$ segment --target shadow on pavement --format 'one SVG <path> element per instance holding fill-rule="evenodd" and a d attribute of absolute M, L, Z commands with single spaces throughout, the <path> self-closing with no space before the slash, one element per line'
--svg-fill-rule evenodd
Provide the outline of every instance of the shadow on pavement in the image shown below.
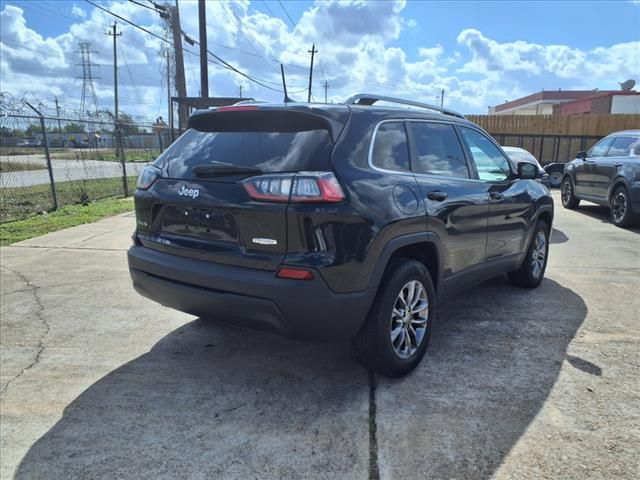
<path fill-rule="evenodd" d="M 352 357 L 349 342 L 329 344 L 311 344 L 291 341 L 268 334 L 196 320 L 168 334 L 146 354 L 113 371 L 88 388 L 65 409 L 62 419 L 32 446 L 18 468 L 16 479 L 128 478 L 133 479 L 227 479 L 332 478 L 357 478 L 368 464 L 368 376 Z"/>
<path fill-rule="evenodd" d="M 552 244 L 558 244 L 567 242 L 569 238 L 561 231 L 555 228 L 552 228 L 552 230 L 550 242 Z"/>
<path fill-rule="evenodd" d="M 368 478 L 369 461 L 369 422 L 367 373 L 352 358 L 348 342 L 329 344 L 298 343 L 267 334 L 196 320 L 166 336 L 144 355 L 111 372 L 79 395 L 65 410 L 62 418 L 32 446 L 19 466 L 16 478 L 234 478 Z M 381 380 L 377 393 L 378 445 L 381 471 L 393 478 L 489 478 L 541 408 L 556 379 L 568 345 L 588 312 L 580 296 L 548 279 L 535 291 L 512 288 L 502 277 L 480 285 L 442 307 L 427 358 L 414 374 L 397 381 Z"/>
<path fill-rule="evenodd" d="M 380 456 L 380 470 L 384 478 L 459 479 L 489 479 L 539 412 L 553 387 L 566 356 L 567 347 L 588 313 L 581 296 L 551 280 L 545 279 L 539 288 L 532 290 L 511 287 L 504 275 L 491 280 L 447 302 L 439 311 L 429 350 L 420 368 L 404 379 L 380 381 L 377 392 L 378 444 L 384 446 Z"/>
<path fill-rule="evenodd" d="M 611 224 L 611 228 L 619 228 L 612 224 L 611 220 L 610 211 L 609 207 L 604 207 L 599 205 L 588 203 L 581 203 L 576 211 L 577 212 L 584 214 L 592 218 L 599 220 L 603 223 Z M 640 226 L 636 226 L 631 228 L 625 228 L 625 230 L 640 234 Z"/>

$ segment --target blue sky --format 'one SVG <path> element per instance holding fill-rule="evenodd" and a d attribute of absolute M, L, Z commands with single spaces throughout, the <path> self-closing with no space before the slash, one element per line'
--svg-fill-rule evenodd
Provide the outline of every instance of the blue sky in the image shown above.
<path fill-rule="evenodd" d="M 323 99 L 322 81 L 330 83 L 329 98 L 335 102 L 357 91 L 400 94 L 432 102 L 444 87 L 447 105 L 467 113 L 485 113 L 488 106 L 544 89 L 618 89 L 618 82 L 634 77 L 640 81 L 640 2 L 624 1 L 592 2 L 402 2 L 324 2 L 288 1 L 261 1 L 207 2 L 210 50 L 250 75 L 278 84 L 280 62 L 285 63 L 292 89 L 305 87 L 310 43 L 315 40 L 319 52 L 313 92 L 315 100 Z M 103 77 L 96 88 L 101 107 L 108 108 L 112 105 L 111 46 L 109 37 L 102 34 L 114 19 L 83 1 L 1 1 L 0 47 L 2 79 L 0 89 L 20 98 L 26 93 L 45 102 L 57 95 L 68 109 L 78 108 L 79 84 L 75 82 L 78 42 L 91 41 Z M 166 109 L 159 41 L 123 23 L 122 54 L 129 70 L 120 69 L 123 110 L 149 119 Z M 215 96 L 237 95 L 239 86 L 256 99 L 279 100 L 282 95 L 249 82 L 229 71 L 210 65 L 210 88 Z M 154 12 L 128 1 L 98 1 L 97 3 L 158 33 L 162 33 L 161 20 Z M 197 3 L 180 0 L 182 28 L 197 39 Z M 185 56 L 189 95 L 198 95 L 197 57 Z M 137 0 L 149 6 L 148 0 Z"/>

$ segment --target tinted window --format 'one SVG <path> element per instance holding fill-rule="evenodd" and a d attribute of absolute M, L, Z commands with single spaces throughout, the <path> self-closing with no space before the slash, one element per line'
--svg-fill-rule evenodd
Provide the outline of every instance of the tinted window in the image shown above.
<path fill-rule="evenodd" d="M 452 125 L 418 122 L 409 122 L 409 127 L 415 145 L 417 161 L 416 172 L 417 173 L 469 178 L 469 173 L 461 146 Z"/>
<path fill-rule="evenodd" d="M 511 172 L 508 160 L 489 138 L 478 131 L 463 127 L 461 128 L 462 135 L 469 149 L 477 170 L 480 179 L 487 181 L 499 181 L 507 179 Z"/>
<path fill-rule="evenodd" d="M 319 129 L 299 132 L 203 132 L 190 128 L 156 160 L 157 165 L 167 161 L 169 176 L 175 178 L 196 178 L 192 171 L 193 166 L 219 163 L 255 167 L 265 172 L 323 171 L 329 169 L 329 161 L 333 144 L 328 131 Z"/>
<path fill-rule="evenodd" d="M 588 157 L 601 157 L 605 156 L 607 151 L 613 140 L 613 138 L 605 138 L 592 147 L 592 148 L 589 152 Z"/>
<path fill-rule="evenodd" d="M 405 130 L 402 122 L 388 122 L 380 125 L 375 135 L 372 153 L 372 162 L 374 166 L 387 170 L 402 171 L 410 171 L 409 160 L 409 155 Z"/>
<path fill-rule="evenodd" d="M 607 157 L 620 156 L 628 156 L 632 154 L 638 155 L 635 152 L 636 148 L 640 143 L 640 137 L 616 137 L 610 147 L 607 153 Z"/>

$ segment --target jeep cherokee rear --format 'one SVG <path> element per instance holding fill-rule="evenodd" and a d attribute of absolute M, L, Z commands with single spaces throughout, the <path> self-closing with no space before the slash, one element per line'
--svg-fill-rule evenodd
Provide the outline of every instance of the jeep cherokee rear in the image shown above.
<path fill-rule="evenodd" d="M 164 305 L 198 316 L 272 331 L 295 338 L 317 340 L 352 338 L 358 358 L 370 369 L 391 376 L 405 375 L 419 363 L 427 348 L 436 301 L 497 274 L 509 271 L 511 280 L 520 286 L 537 287 L 544 275 L 554 206 L 547 190 L 532 179 L 536 173 L 519 164 L 519 175 L 513 172 L 503 152 L 481 129 L 449 110 L 442 113 L 372 106 L 379 99 L 415 104 L 400 100 L 361 94 L 340 105 L 296 104 L 265 104 L 234 106 L 196 112 L 190 118 L 189 129 L 141 174 L 135 196 L 137 227 L 128 257 L 133 284 L 139 293 Z"/>

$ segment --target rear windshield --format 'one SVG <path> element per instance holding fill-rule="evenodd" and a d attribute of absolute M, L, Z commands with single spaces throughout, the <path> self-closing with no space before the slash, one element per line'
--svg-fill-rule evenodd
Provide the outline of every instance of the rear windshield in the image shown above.
<path fill-rule="evenodd" d="M 194 166 L 221 163 L 256 168 L 266 173 L 271 172 L 329 171 L 331 150 L 333 146 L 329 132 L 322 129 L 293 132 L 203 132 L 190 128 L 178 139 L 157 159 L 156 164 L 165 167 L 170 178 L 196 178 L 192 170 Z"/>

